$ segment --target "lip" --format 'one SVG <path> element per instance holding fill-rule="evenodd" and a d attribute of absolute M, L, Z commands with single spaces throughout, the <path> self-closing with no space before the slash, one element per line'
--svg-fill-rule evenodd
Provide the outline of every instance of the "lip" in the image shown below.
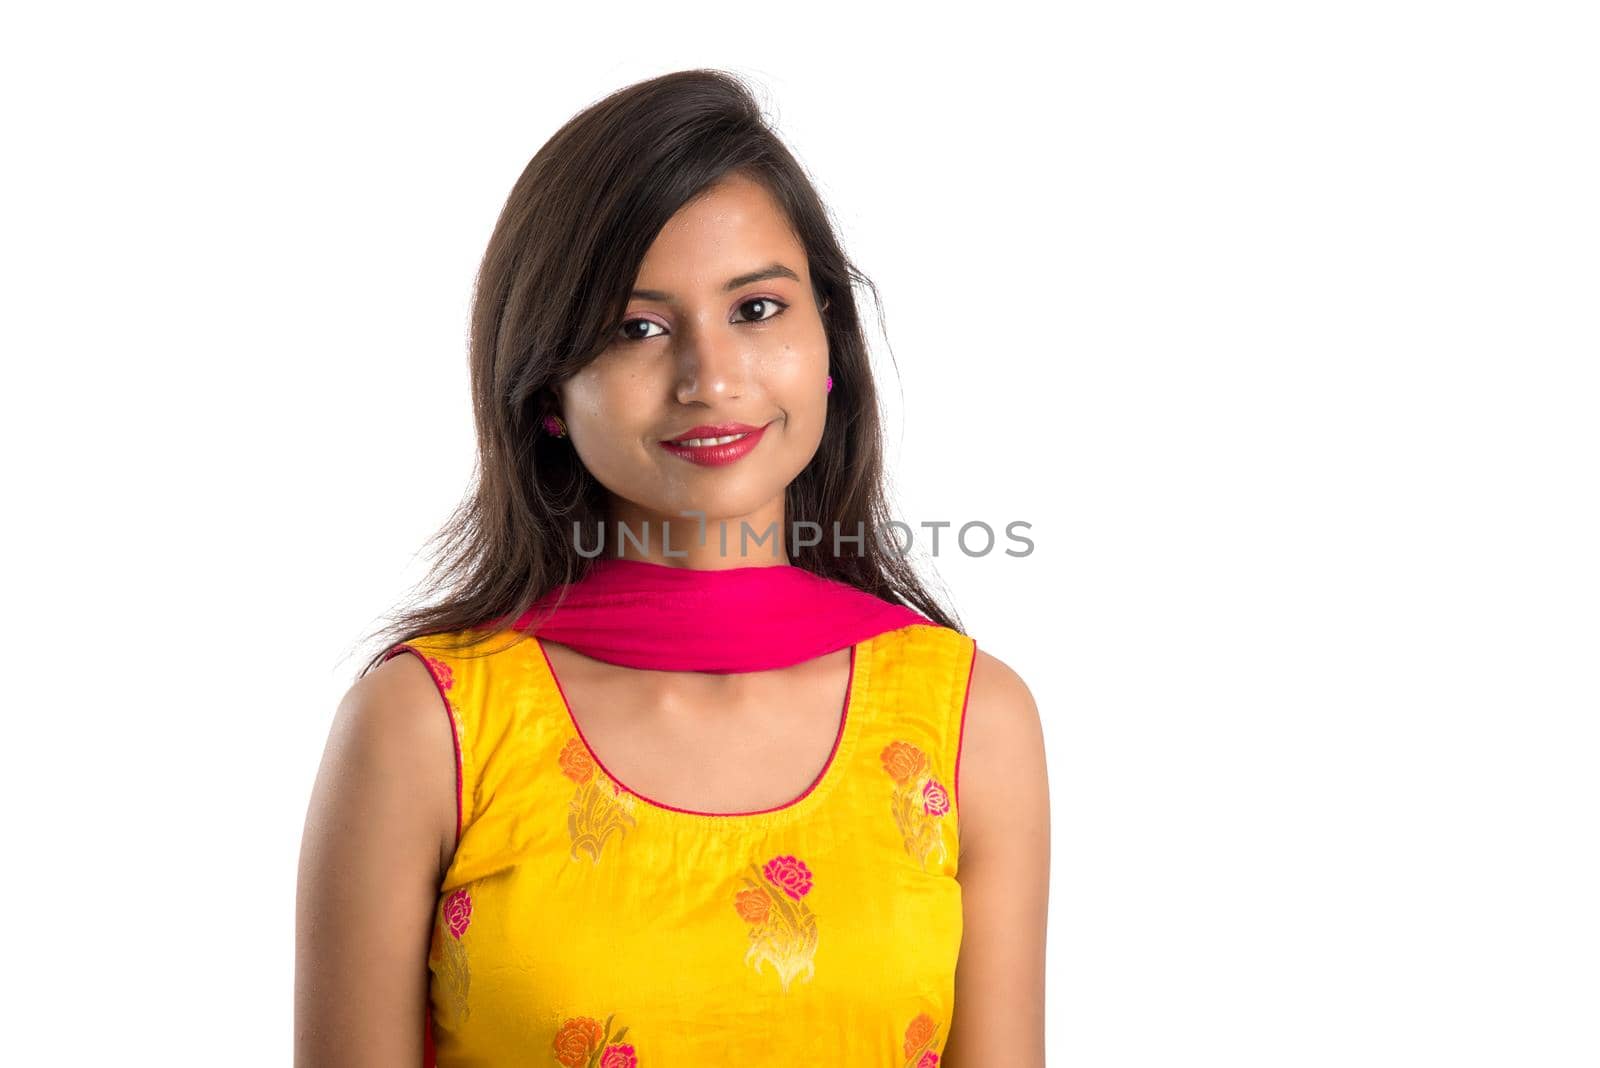
<path fill-rule="evenodd" d="M 686 439 L 725 436 L 742 433 L 749 433 L 763 428 L 741 423 L 729 423 L 727 424 L 702 424 L 691 428 L 670 439 L 664 439 L 663 444 L 678 442 Z"/>
<path fill-rule="evenodd" d="M 684 432 L 673 439 L 660 441 L 660 446 L 669 453 L 701 466 L 721 466 L 733 463 L 752 451 L 764 434 L 766 426 L 756 427 L 740 423 L 714 425 L 701 425 Z M 735 434 L 746 435 L 735 441 L 720 445 L 688 446 L 677 444 L 678 441 L 695 438 L 728 436 Z"/>

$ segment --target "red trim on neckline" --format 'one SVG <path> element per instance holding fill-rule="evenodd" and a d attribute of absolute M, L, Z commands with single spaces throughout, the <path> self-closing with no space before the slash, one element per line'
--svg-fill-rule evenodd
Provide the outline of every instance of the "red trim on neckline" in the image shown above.
<path fill-rule="evenodd" d="M 802 794 L 790 801 L 768 809 L 736 812 L 706 812 L 678 807 L 648 797 L 629 787 L 609 770 L 590 744 L 575 716 L 542 639 L 532 636 L 544 659 L 549 676 L 555 686 L 568 720 L 588 755 L 598 768 L 622 790 L 653 807 L 688 815 L 713 818 L 748 817 L 778 813 L 795 807 L 808 798 L 834 771 L 837 757 L 851 720 L 856 692 L 857 661 L 862 643 L 852 644 L 846 691 L 842 705 L 839 726 L 825 765 Z"/>

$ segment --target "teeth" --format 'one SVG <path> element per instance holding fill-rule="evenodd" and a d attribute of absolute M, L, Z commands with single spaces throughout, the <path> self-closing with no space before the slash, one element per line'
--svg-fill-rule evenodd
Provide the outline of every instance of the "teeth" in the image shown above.
<path fill-rule="evenodd" d="M 698 438 L 682 440 L 674 443 L 681 446 L 692 447 L 698 447 L 724 444 L 739 440 L 749 435 L 742 433 L 727 436 L 712 438 Z"/>

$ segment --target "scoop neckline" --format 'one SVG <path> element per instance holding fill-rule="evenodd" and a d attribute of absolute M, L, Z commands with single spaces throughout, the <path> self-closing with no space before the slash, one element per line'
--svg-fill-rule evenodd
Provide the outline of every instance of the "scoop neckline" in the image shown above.
<path fill-rule="evenodd" d="M 744 821 L 762 822 L 795 814 L 819 803 L 842 774 L 853 745 L 862 716 L 862 700 L 865 688 L 868 639 L 852 644 L 846 692 L 840 708 L 840 722 L 827 760 L 805 791 L 789 801 L 771 808 L 736 812 L 706 812 L 673 805 L 640 793 L 613 774 L 591 744 L 576 718 L 542 639 L 531 636 L 543 662 L 546 676 L 553 686 L 567 722 L 592 762 L 622 792 L 656 811 L 691 820 L 726 823 Z"/>

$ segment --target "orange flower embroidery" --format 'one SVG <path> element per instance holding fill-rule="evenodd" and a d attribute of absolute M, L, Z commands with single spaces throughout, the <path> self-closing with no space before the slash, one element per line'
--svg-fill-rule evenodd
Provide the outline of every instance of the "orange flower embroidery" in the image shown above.
<path fill-rule="evenodd" d="M 928 759 L 923 751 L 907 742 L 896 740 L 883 750 L 881 757 L 885 769 L 898 784 L 904 785 L 922 774 L 928 767 Z"/>
<path fill-rule="evenodd" d="M 770 963 L 786 991 L 797 976 L 808 982 L 814 975 L 814 957 L 818 941 L 817 917 L 802 900 L 812 890 L 813 874 L 804 863 L 790 854 L 773 858 L 761 867 L 750 865 L 758 877 L 743 876 L 746 888 L 735 893 L 735 910 L 751 926 L 746 961 L 760 974 L 763 962 Z"/>
<path fill-rule="evenodd" d="M 938 1027 L 934 1020 L 926 1013 L 922 1013 L 913 1019 L 907 1028 L 904 1041 L 905 1068 L 933 1068 L 939 1063 L 939 1055 L 931 1049 L 936 1043 Z"/>
<path fill-rule="evenodd" d="M 553 1050 L 557 1061 L 567 1068 L 637 1068 L 638 1062 L 634 1046 L 620 1044 L 628 1029 L 625 1025 L 613 1035 L 608 1035 L 614 1015 L 608 1017 L 604 1025 L 591 1018 L 581 1017 L 565 1020 L 553 1040 Z"/>
<path fill-rule="evenodd" d="M 947 858 L 942 817 L 950 811 L 950 797 L 944 785 L 928 775 L 930 763 L 926 754 L 916 746 L 897 739 L 881 752 L 883 768 L 896 784 L 891 797 L 891 810 L 905 842 L 906 851 L 926 870 L 930 856 L 942 863 Z"/>
<path fill-rule="evenodd" d="M 609 794 L 605 789 L 604 779 L 580 738 L 573 737 L 565 744 L 558 757 L 563 774 L 577 785 L 569 806 L 568 817 L 569 835 L 572 841 L 571 860 L 577 860 L 579 848 L 589 852 L 592 862 L 597 862 L 607 840 L 614 831 L 625 836 L 627 827 L 637 825 L 632 812 L 632 796 L 622 794 L 615 783 L 610 783 Z"/>
<path fill-rule="evenodd" d="M 595 766 L 586 748 L 578 737 L 570 738 L 560 753 L 559 760 L 564 774 L 576 783 L 582 784 L 589 782 L 594 773 Z"/>
<path fill-rule="evenodd" d="M 470 924 L 473 903 L 465 888 L 455 890 L 443 899 L 436 916 L 430 953 L 430 962 L 437 976 L 443 999 L 459 1020 L 466 1020 L 469 1008 L 468 994 L 470 978 L 466 948 L 462 940 Z M 447 930 L 450 938 L 444 937 Z"/>
<path fill-rule="evenodd" d="M 768 893 L 761 890 L 741 890 L 736 895 L 736 909 L 745 921 L 753 925 L 761 925 L 766 921 L 770 908 Z"/>

